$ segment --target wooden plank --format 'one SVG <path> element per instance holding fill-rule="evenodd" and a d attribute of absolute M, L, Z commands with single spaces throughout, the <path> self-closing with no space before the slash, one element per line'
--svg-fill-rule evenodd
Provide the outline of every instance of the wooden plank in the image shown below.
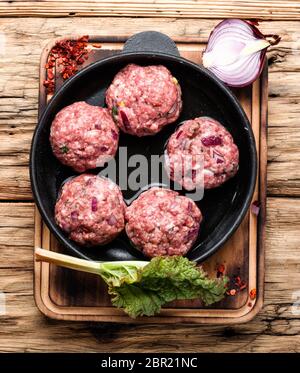
<path fill-rule="evenodd" d="M 165 18 L 161 19 L 147 18 L 143 19 L 135 18 L 129 21 L 125 18 L 100 18 L 44 19 L 40 18 L 26 19 L 4 19 L 0 20 L 0 31 L 6 41 L 1 57 L 0 76 L 0 200 L 16 199 L 27 200 L 32 199 L 27 166 L 29 159 L 29 151 L 32 133 L 37 121 L 38 81 L 39 60 L 42 48 L 50 40 L 56 37 L 71 34 L 81 33 L 109 35 L 112 29 L 118 35 L 124 35 L 125 31 L 129 34 L 149 29 L 155 29 L 177 37 L 188 37 L 197 40 L 203 40 L 208 37 L 210 31 L 218 21 L 190 19 L 191 20 Z M 297 161 L 300 157 L 298 127 L 300 94 L 296 83 L 300 78 L 300 27 L 298 22 L 280 21 L 262 22 L 261 29 L 266 33 L 278 32 L 284 38 L 279 46 L 271 50 L 270 72 L 269 76 L 270 86 L 269 108 L 268 193 L 274 195 L 300 196 L 300 177 Z"/>
<path fill-rule="evenodd" d="M 12 165 L 8 166 L 0 166 L 0 200 L 32 200 L 31 188 L 29 178 L 29 173 L 28 166 L 16 166 Z M 29 152 L 29 149 L 26 150 Z"/>
<path fill-rule="evenodd" d="M 0 275 L 0 291 L 5 292 L 7 313 L 0 318 L 0 351 L 15 351 L 82 352 L 86 351 L 95 352 L 172 352 L 176 351 L 187 352 L 283 352 L 300 351 L 300 316 L 292 313 L 293 295 L 300 287 L 299 254 L 300 200 L 291 198 L 269 198 L 267 206 L 268 213 L 266 249 L 266 287 L 264 308 L 254 320 L 246 324 L 229 327 L 219 326 L 174 325 L 170 327 L 165 325 L 137 325 L 74 323 L 49 321 L 38 312 L 33 299 L 32 276 L 33 215 L 34 207 L 32 203 L 0 203 L 0 236 L 12 236 L 14 240 L 5 240 L 5 245 L 1 247 L 1 253 L 9 269 L 1 268 Z"/>
<path fill-rule="evenodd" d="M 53 17 L 80 16 L 115 16 L 168 17 L 201 18 L 258 18 L 268 20 L 272 19 L 281 20 L 285 19 L 294 20 L 300 19 L 300 6 L 299 2 L 291 0 L 279 1 L 274 0 L 270 1 L 259 0 L 242 2 L 237 0 L 198 0 L 194 1 L 186 0 L 177 1 L 165 0 L 133 0 L 129 1 L 123 0 L 99 1 L 100 0 L 71 1 L 67 0 L 61 1 L 54 0 L 34 1 L 27 1 L 11 0 L 9 1 L 2 1 L 0 5 L 0 15 L 8 17 L 23 16 Z"/>

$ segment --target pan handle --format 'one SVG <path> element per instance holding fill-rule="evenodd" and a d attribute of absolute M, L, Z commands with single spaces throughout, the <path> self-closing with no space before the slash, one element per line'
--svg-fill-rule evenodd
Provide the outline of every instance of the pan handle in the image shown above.
<path fill-rule="evenodd" d="M 175 56 L 180 56 L 180 54 L 175 43 L 171 38 L 164 34 L 156 31 L 146 31 L 135 34 L 128 39 L 124 45 L 123 50 L 124 53 L 131 52 L 143 52 L 164 53 L 169 54 Z"/>

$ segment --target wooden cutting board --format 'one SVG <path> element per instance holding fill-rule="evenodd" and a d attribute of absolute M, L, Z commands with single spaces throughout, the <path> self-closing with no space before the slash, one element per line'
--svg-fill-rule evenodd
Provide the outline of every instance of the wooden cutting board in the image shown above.
<path fill-rule="evenodd" d="M 260 78 L 247 88 L 233 89 L 250 120 L 254 132 L 258 154 L 258 176 L 253 201 L 260 200 L 260 212 L 258 217 L 249 211 L 239 228 L 227 243 L 216 253 L 203 263 L 204 268 L 211 276 L 215 276 L 219 265 L 224 263 L 227 275 L 231 278 L 238 275 L 248 286 L 234 296 L 228 296 L 220 302 L 210 307 L 204 307 L 201 301 L 177 301 L 164 308 L 159 316 L 153 317 L 144 317 L 132 320 L 121 310 L 112 307 L 105 285 L 101 279 L 94 275 L 77 272 L 45 263 L 35 262 L 34 273 L 35 297 L 36 303 L 41 312 L 50 318 L 68 320 L 107 322 L 166 323 L 195 323 L 228 324 L 246 322 L 253 318 L 261 308 L 263 303 L 264 267 L 264 257 L 266 202 L 266 178 L 267 144 L 266 140 L 268 85 L 267 63 Z M 89 37 L 89 47 L 92 51 L 82 67 L 100 59 L 119 52 L 127 37 Z M 36 209 L 35 220 L 35 247 L 43 247 L 44 249 L 65 252 L 50 233 Z M 201 64 L 201 53 L 205 46 L 205 39 L 175 39 L 181 56 Z M 43 112 L 50 98 L 43 85 L 46 74 L 45 65 L 49 52 L 57 40 L 50 43 L 44 50 L 41 57 L 40 78 L 39 115 Z M 57 90 L 63 83 L 58 74 L 54 75 Z M 250 299 L 249 293 L 254 288 L 257 292 L 256 299 Z"/>

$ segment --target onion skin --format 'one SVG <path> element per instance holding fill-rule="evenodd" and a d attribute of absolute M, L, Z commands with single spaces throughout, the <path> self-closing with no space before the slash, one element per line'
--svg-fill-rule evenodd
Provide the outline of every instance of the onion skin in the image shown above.
<path fill-rule="evenodd" d="M 260 202 L 258 201 L 253 201 L 251 205 L 251 211 L 254 215 L 258 216 L 260 211 Z"/>
<path fill-rule="evenodd" d="M 279 43 L 280 39 L 279 35 L 263 35 L 256 26 L 257 22 L 235 19 L 227 19 L 218 24 L 211 33 L 209 37 L 207 46 L 203 54 L 203 66 L 212 72 L 222 81 L 229 86 L 234 87 L 244 87 L 249 85 L 255 81 L 261 73 L 266 59 L 266 54 L 267 48 L 271 45 L 275 45 Z"/>

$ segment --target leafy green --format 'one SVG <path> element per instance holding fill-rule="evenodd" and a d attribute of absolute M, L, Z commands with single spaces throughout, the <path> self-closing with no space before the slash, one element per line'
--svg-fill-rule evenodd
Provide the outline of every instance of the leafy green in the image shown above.
<path fill-rule="evenodd" d="M 60 149 L 63 154 L 64 154 L 68 153 L 69 149 L 68 146 L 64 145 L 65 146 L 61 146 Z"/>
<path fill-rule="evenodd" d="M 150 263 L 143 268 L 138 281 L 130 284 L 125 282 L 118 287 L 110 287 L 109 292 L 112 296 L 112 303 L 117 307 L 122 308 L 133 318 L 144 315 L 150 316 L 160 312 L 161 307 L 165 304 L 175 300 L 192 299 L 201 298 L 206 306 L 221 300 L 224 296 L 226 291 L 227 278 L 223 277 L 219 279 L 210 279 L 201 267 L 197 267 L 195 263 L 190 261 L 186 258 L 178 256 L 171 257 L 157 257 L 152 259 Z"/>
<path fill-rule="evenodd" d="M 162 257 L 153 258 L 150 262 L 142 261 L 130 261 L 98 262 L 85 260 L 54 252 L 48 250 L 36 249 L 36 259 L 45 261 L 69 268 L 77 270 L 96 274 L 102 277 L 107 284 L 109 293 L 112 298 L 112 302 L 114 306 L 121 308 L 133 318 L 144 315 L 151 316 L 160 312 L 162 306 L 174 300 L 195 299 L 202 299 L 205 305 L 208 305 L 221 300 L 224 297 L 228 280 L 225 276 L 218 278 L 210 279 L 201 267 L 197 266 L 195 262 L 190 261 L 186 258 L 180 256 Z"/>
<path fill-rule="evenodd" d="M 118 107 L 117 106 L 113 106 L 112 109 L 112 114 L 113 116 L 117 116 L 118 114 Z"/>
<path fill-rule="evenodd" d="M 140 283 L 128 284 L 124 283 L 121 287 L 109 288 L 109 293 L 112 297 L 112 304 L 117 307 L 123 309 L 130 317 L 135 318 L 139 316 L 151 316 L 156 314 L 160 312 L 161 307 L 164 303 L 159 293 L 142 287 Z"/>
<path fill-rule="evenodd" d="M 148 264 L 148 262 L 134 261 L 118 261 L 114 262 L 106 262 L 100 263 L 100 268 L 99 273 L 100 275 L 110 288 L 119 287 L 125 284 L 130 284 L 139 281 L 142 270 L 143 267 Z"/>

